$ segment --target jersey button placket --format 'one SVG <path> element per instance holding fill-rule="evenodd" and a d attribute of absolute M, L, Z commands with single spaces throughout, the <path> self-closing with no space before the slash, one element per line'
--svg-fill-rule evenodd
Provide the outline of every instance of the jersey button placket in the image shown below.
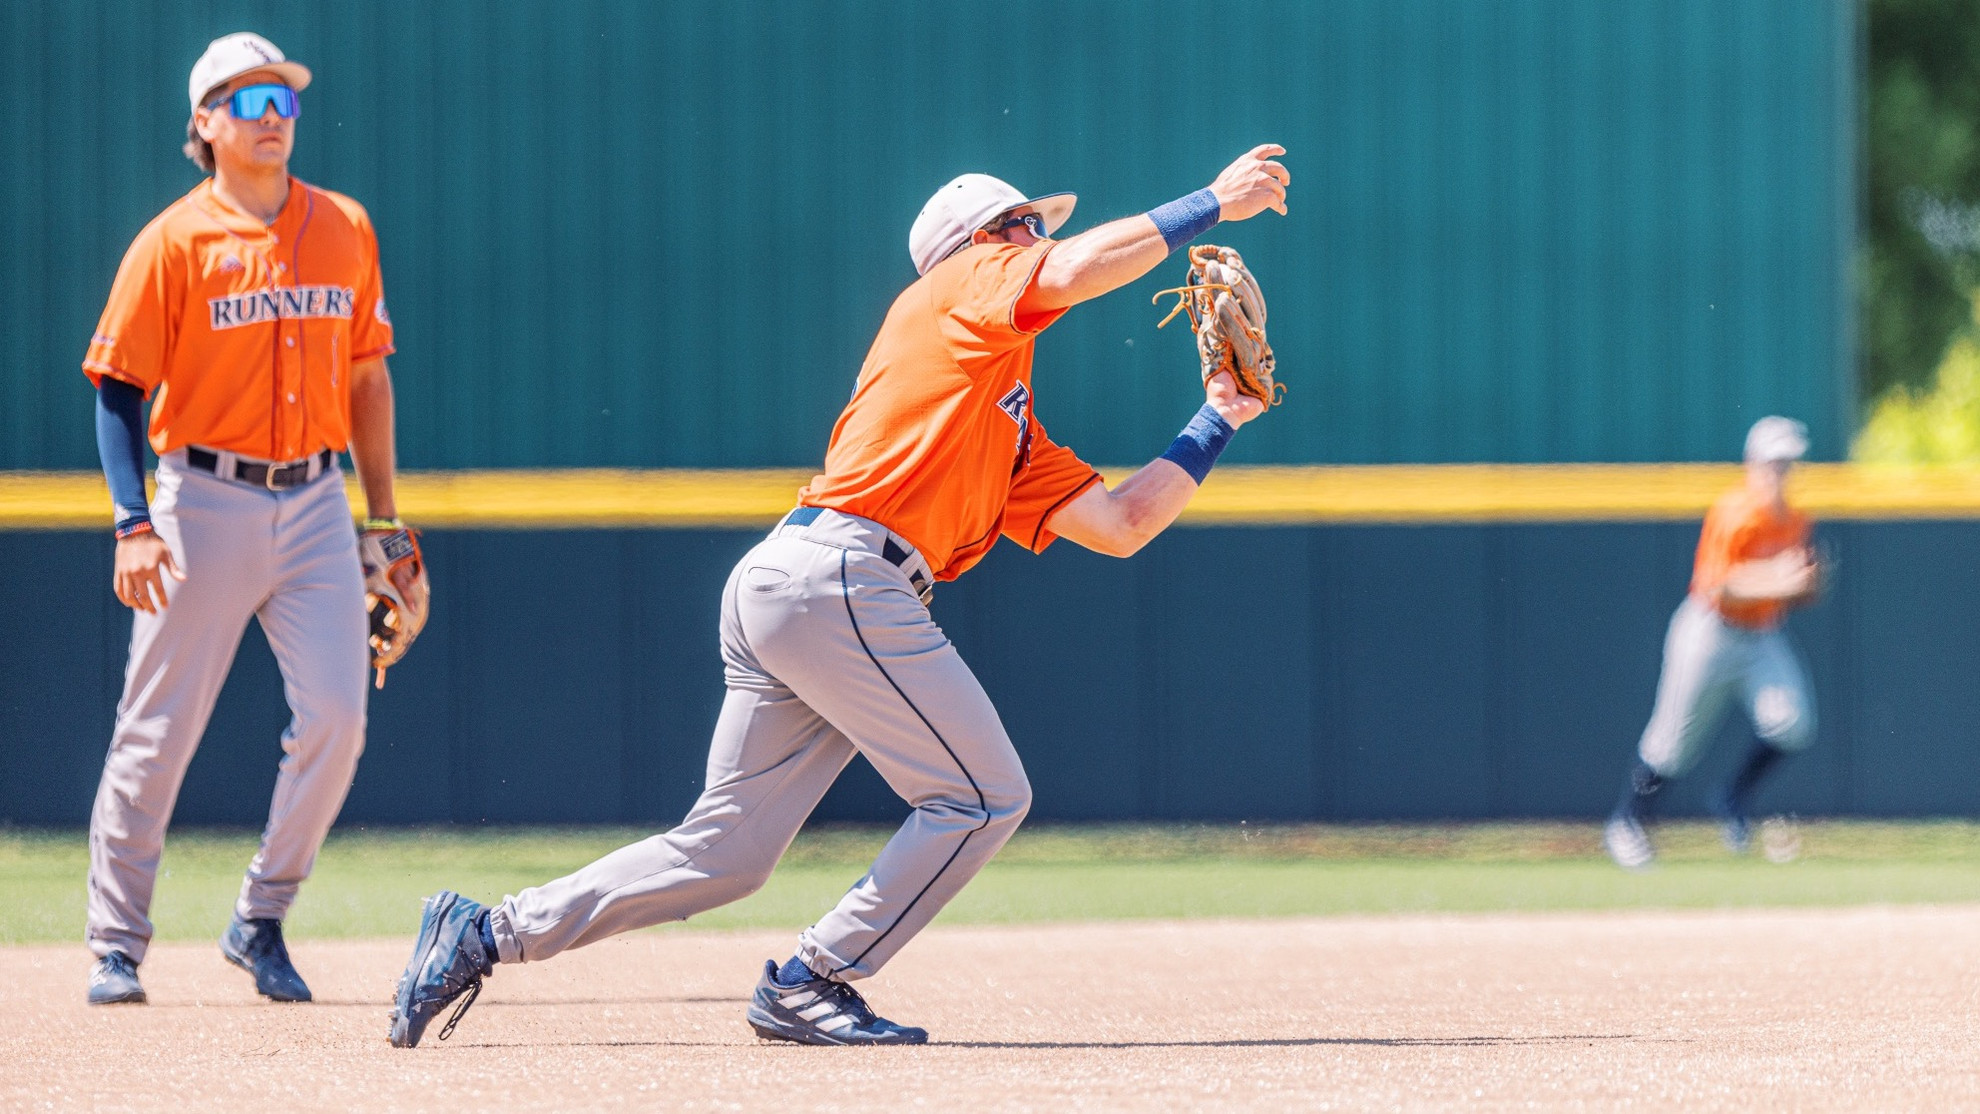
<path fill-rule="evenodd" d="M 298 322 L 284 320 L 278 322 L 278 328 L 282 333 L 282 346 L 278 353 L 281 399 L 288 409 L 284 412 L 278 457 L 283 460 L 292 460 L 298 457 L 297 438 L 300 433 L 300 420 L 294 409 L 298 401 L 300 378 L 298 366 L 299 360 L 295 331 L 300 326 Z"/>

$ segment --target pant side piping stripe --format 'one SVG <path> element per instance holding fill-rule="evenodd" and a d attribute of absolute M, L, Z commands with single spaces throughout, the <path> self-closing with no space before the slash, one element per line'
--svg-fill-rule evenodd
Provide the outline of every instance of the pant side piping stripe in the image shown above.
<path fill-rule="evenodd" d="M 866 642 L 852 607 L 846 569 L 847 556 L 841 551 L 841 589 L 849 620 L 863 650 L 889 684 L 921 721 L 956 764 L 977 796 L 980 809 L 985 813 L 983 822 L 966 834 L 948 859 L 897 916 L 894 922 L 848 963 L 833 970 L 834 975 L 856 966 L 899 925 L 953 863 L 975 833 L 988 826 L 989 820 L 987 802 L 979 785 L 944 738 L 888 672 Z"/>

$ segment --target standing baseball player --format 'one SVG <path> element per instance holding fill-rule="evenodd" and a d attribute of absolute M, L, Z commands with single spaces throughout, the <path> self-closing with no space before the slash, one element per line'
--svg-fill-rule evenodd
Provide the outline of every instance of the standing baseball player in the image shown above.
<path fill-rule="evenodd" d="M 728 692 L 713 736 L 704 793 L 681 825 L 488 908 L 446 890 L 429 899 L 396 1001 L 390 1043 L 412 1047 L 446 1004 L 468 993 L 441 1035 L 444 1039 L 497 963 L 536 962 L 628 930 L 686 918 L 757 891 L 827 788 L 856 753 L 863 754 L 914 811 L 865 874 L 800 940 L 787 962 L 767 961 L 746 1016 L 760 1037 L 818 1045 L 923 1043 L 927 1032 L 878 1018 L 852 984 L 879 971 L 1003 846 L 1031 804 L 1030 784 L 994 706 L 928 611 L 933 586 L 973 567 L 1004 536 L 1039 552 L 1060 535 L 1097 552 L 1126 557 L 1168 526 L 1188 503 L 1233 432 L 1265 408 L 1221 373 L 1207 381 L 1207 400 L 1167 451 L 1110 492 L 1094 470 L 1048 436 L 1035 412 L 1031 373 L 1035 338 L 1071 307 L 1133 282 L 1214 224 L 1284 209 L 1289 174 L 1266 144 L 1237 159 L 1205 190 L 1058 242 L 1049 238 L 1069 217 L 1076 198 L 1066 193 L 1029 197 L 993 176 L 966 174 L 931 197 L 908 234 L 919 279 L 894 301 L 831 435 L 823 472 L 798 494 L 799 505 L 737 564 L 724 592 L 719 630 Z"/>
<path fill-rule="evenodd" d="M 1749 806 L 1755 787 L 1786 755 L 1808 748 L 1815 736 L 1815 709 L 1805 671 L 1780 626 L 1788 609 L 1813 601 L 1820 587 L 1820 568 L 1809 546 L 1811 520 L 1787 504 L 1785 486 L 1792 464 L 1807 452 L 1807 434 L 1802 422 L 1770 415 L 1754 423 L 1745 442 L 1745 482 L 1720 498 L 1705 518 L 1689 592 L 1670 621 L 1653 714 L 1640 740 L 1639 755 L 1604 831 L 1605 846 L 1618 865 L 1635 870 L 1651 864 L 1655 854 L 1646 830 L 1655 798 L 1666 782 L 1691 770 L 1718 726 L 1729 703 L 1737 698 L 1758 737 L 1736 774 L 1714 801 L 1726 844 L 1737 854 L 1750 846 Z"/>
<path fill-rule="evenodd" d="M 385 358 L 393 349 L 373 228 L 359 203 L 288 176 L 300 98 L 312 74 L 258 35 L 240 32 L 214 41 L 191 70 L 187 155 L 211 176 L 142 229 L 124 259 L 82 366 L 98 391 L 96 434 L 115 513 L 115 594 L 135 612 L 123 695 L 92 814 L 86 940 L 96 957 L 87 997 L 91 1003 L 145 1002 L 137 973 L 153 931 L 148 915 L 165 832 L 182 782 L 250 616 L 258 618 L 280 666 L 291 713 L 267 824 L 220 946 L 226 958 L 252 974 L 259 993 L 282 1002 L 310 1000 L 283 943 L 282 921 L 346 795 L 364 741 L 368 641 L 366 587 L 336 451 L 350 449 L 373 519 L 394 519 L 393 395 Z M 158 457 L 156 499 L 147 502 L 143 471 L 143 403 L 150 398 L 148 441 Z"/>

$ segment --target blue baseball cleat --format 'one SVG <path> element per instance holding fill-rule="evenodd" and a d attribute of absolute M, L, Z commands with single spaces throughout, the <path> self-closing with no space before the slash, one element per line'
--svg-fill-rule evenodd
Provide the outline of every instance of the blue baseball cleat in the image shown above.
<path fill-rule="evenodd" d="M 928 1035 L 925 1029 L 902 1026 L 878 1017 L 852 986 L 818 976 L 791 987 L 776 982 L 777 963 L 766 960 L 765 970 L 755 989 L 746 1019 L 760 1038 L 816 1045 L 926 1044 Z"/>
<path fill-rule="evenodd" d="M 114 951 L 96 961 L 91 971 L 88 993 L 88 1002 L 93 1005 L 116 1004 L 144 1004 L 148 999 L 137 977 L 137 965 L 125 952 Z"/>
<path fill-rule="evenodd" d="M 253 975 L 258 992 L 276 1002 L 308 1002 L 312 1000 L 311 992 L 295 968 L 286 950 L 280 920 L 270 918 L 244 919 L 237 915 L 219 941 L 222 954 L 230 962 Z"/>
<path fill-rule="evenodd" d="M 457 998 L 467 995 L 438 1036 L 445 1041 L 480 992 L 483 978 L 491 973 L 495 960 L 482 944 L 479 921 L 486 908 L 451 891 L 444 890 L 426 900 L 416 945 L 398 986 L 389 1039 L 391 1046 L 405 1048 L 416 1047 L 430 1021 Z"/>
<path fill-rule="evenodd" d="M 1736 855 L 1745 853 L 1751 848 L 1752 838 L 1751 822 L 1740 804 L 1729 794 L 1722 794 L 1714 798 L 1712 806 L 1713 814 L 1720 824 L 1721 839 L 1727 850 Z"/>

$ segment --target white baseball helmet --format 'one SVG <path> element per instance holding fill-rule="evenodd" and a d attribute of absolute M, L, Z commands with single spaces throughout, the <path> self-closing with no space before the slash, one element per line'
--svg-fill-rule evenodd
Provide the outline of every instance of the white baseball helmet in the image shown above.
<path fill-rule="evenodd" d="M 1751 428 L 1745 442 L 1744 457 L 1749 462 L 1798 461 L 1805 455 L 1809 446 L 1807 428 L 1801 421 L 1779 416 L 1767 416 L 1757 421 Z"/>
<path fill-rule="evenodd" d="M 920 275 L 970 242 L 972 234 L 1013 209 L 1030 205 L 1044 218 L 1048 233 L 1056 232 L 1072 214 L 1077 196 L 1066 191 L 1029 198 L 1005 181 L 986 174 L 968 172 L 947 183 L 927 201 L 911 227 L 908 242 L 909 252 Z"/>
<path fill-rule="evenodd" d="M 198 109 L 207 93 L 242 74 L 257 70 L 268 70 L 276 73 L 293 89 L 300 91 L 307 87 L 312 77 L 310 70 L 301 64 L 287 60 L 279 48 L 262 36 L 248 32 L 239 32 L 213 40 L 192 69 L 189 80 L 189 94 L 192 109 Z"/>

